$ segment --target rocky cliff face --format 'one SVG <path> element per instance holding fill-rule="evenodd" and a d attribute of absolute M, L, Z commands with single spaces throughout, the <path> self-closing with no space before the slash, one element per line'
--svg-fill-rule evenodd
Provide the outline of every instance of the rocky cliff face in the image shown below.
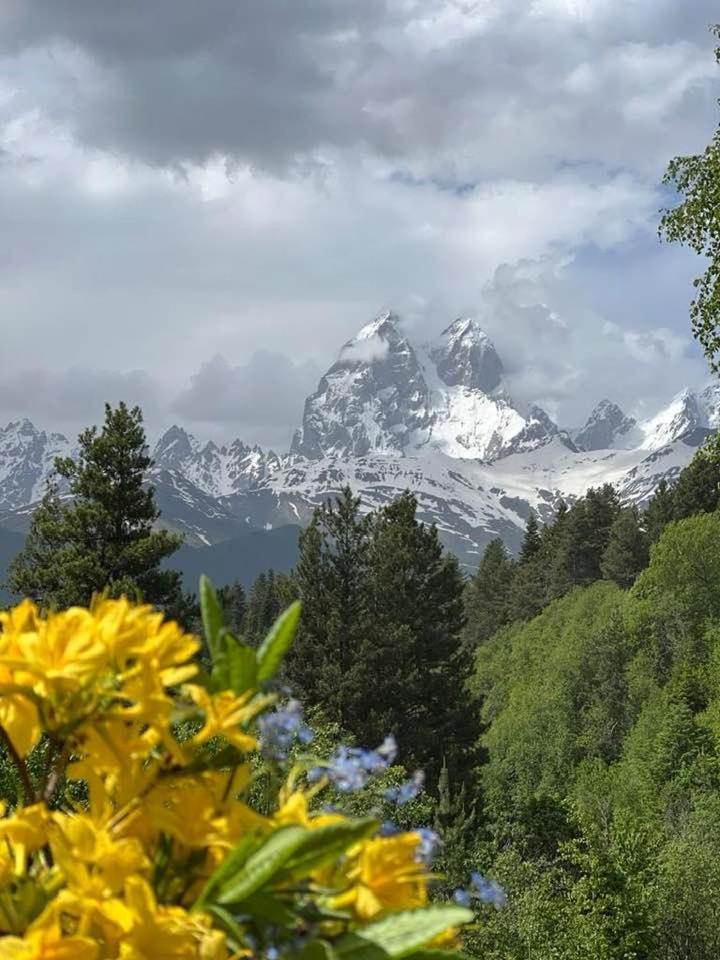
<path fill-rule="evenodd" d="M 0 427 L 0 508 L 16 508 L 39 499 L 44 493 L 47 480 L 53 469 L 55 458 L 70 455 L 72 446 L 63 435 L 38 430 L 28 419 L 9 423 L 4 429 Z"/>
<path fill-rule="evenodd" d="M 635 426 L 636 422 L 633 418 L 627 417 L 617 404 L 605 399 L 594 408 L 583 428 L 576 433 L 573 439 L 577 447 L 582 450 L 589 451 L 612 448 L 618 438 L 626 435 Z"/>
<path fill-rule="evenodd" d="M 317 391 L 306 400 L 302 427 L 293 440 L 291 454 L 311 459 L 327 456 L 360 457 L 365 455 L 402 452 L 412 441 L 412 437 L 425 436 L 428 426 L 428 389 L 415 351 L 400 329 L 398 317 L 387 312 L 365 327 L 342 348 L 338 360 L 321 379 Z"/>
<path fill-rule="evenodd" d="M 412 345 L 396 316 L 387 312 L 376 319 L 343 347 L 338 360 L 322 378 L 317 390 L 306 403 L 302 427 L 293 441 L 291 454 L 313 460 L 332 455 L 346 458 L 388 454 L 408 455 L 431 448 L 453 456 L 492 460 L 519 449 L 526 449 L 545 442 L 558 431 L 543 411 L 521 412 L 504 389 L 502 364 L 493 344 L 473 319 L 458 319 L 445 329 L 436 343 Z"/>
<path fill-rule="evenodd" d="M 490 394 L 501 386 L 503 373 L 502 363 L 490 339 L 473 319 L 459 318 L 444 330 L 439 343 L 431 348 L 430 353 L 440 379 L 448 386 L 460 386 Z"/>
<path fill-rule="evenodd" d="M 181 427 L 173 426 L 160 439 L 153 450 L 153 459 L 158 469 L 173 471 L 184 477 L 205 494 L 218 497 L 227 496 L 246 490 L 256 485 L 280 467 L 282 460 L 272 451 L 264 451 L 258 446 L 250 447 L 238 439 L 227 445 L 220 445 L 210 442 L 203 445 Z"/>

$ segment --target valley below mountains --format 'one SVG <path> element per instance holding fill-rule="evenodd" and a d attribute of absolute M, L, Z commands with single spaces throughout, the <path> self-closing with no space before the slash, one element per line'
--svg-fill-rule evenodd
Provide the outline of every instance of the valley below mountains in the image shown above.
<path fill-rule="evenodd" d="M 581 428 L 557 425 L 541 407 L 516 403 L 505 386 L 502 360 L 488 337 L 473 319 L 456 319 L 433 344 L 412 344 L 394 313 L 383 313 L 342 347 L 338 358 L 307 401 L 289 452 L 280 454 L 236 440 L 228 445 L 201 442 L 181 426 L 171 426 L 154 445 L 151 481 L 155 486 L 163 525 L 186 536 L 177 560 L 192 588 L 198 571 L 205 568 L 218 583 L 238 577 L 248 584 L 263 568 L 288 569 L 296 561 L 298 529 L 309 522 L 314 507 L 349 484 L 367 509 L 378 508 L 407 488 L 417 496 L 420 519 L 437 524 L 442 539 L 468 569 L 475 567 L 488 541 L 500 536 L 511 550 L 517 550 L 531 508 L 543 519 L 551 517 L 561 499 L 572 501 L 590 487 L 612 482 L 624 502 L 644 505 L 662 479 L 672 481 L 690 460 L 703 440 L 720 426 L 720 384 L 684 390 L 653 417 L 637 423 L 609 399 L 599 401 Z M 73 442 L 24 420 L 0 428 L 0 571 L 21 542 L 36 503 L 42 496 L 56 456 L 73 454 Z"/>

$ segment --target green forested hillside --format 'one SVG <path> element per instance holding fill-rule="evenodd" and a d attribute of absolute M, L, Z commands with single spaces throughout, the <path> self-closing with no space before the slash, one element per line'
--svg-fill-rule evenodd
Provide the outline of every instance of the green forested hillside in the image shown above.
<path fill-rule="evenodd" d="M 479 773 L 483 823 L 470 853 L 507 886 L 510 907 L 484 924 L 473 945 L 480 956 L 502 958 L 654 958 L 708 960 L 720 952 L 720 512 L 670 523 L 653 549 L 650 563 L 629 592 L 605 581 L 578 588 L 550 604 L 538 617 L 503 628 L 478 649 L 472 688 L 481 701 L 486 761 Z"/>

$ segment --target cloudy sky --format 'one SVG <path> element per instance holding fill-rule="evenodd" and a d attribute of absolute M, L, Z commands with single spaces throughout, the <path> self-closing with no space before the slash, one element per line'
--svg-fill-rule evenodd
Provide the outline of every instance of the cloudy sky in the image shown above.
<path fill-rule="evenodd" d="M 459 313 L 478 315 L 499 344 L 516 395 L 542 403 L 565 423 L 575 422 L 607 394 L 641 415 L 686 384 L 704 381 L 706 370 L 688 335 L 687 305 L 699 265 L 688 252 L 657 243 L 657 211 L 669 199 L 659 185 L 669 157 L 703 148 L 717 124 L 718 77 L 708 25 L 719 16 L 709 0 L 124 0 L 1 0 L 0 22 L 0 422 L 27 414 L 40 425 L 72 429 L 98 418 L 104 399 L 140 401 L 153 431 L 178 420 L 204 436 L 237 436 L 285 447 L 305 397 L 346 339 L 385 306 L 397 309 L 417 336 L 431 334 Z"/>

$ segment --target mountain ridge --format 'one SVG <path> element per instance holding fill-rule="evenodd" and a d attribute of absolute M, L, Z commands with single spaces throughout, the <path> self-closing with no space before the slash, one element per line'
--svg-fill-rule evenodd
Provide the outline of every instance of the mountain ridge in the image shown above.
<path fill-rule="evenodd" d="M 572 500 L 602 482 L 613 482 L 624 501 L 644 505 L 662 479 L 673 480 L 689 461 L 703 438 L 720 427 L 720 384 L 682 391 L 652 416 L 637 421 L 607 397 L 596 404 L 582 427 L 573 429 L 560 426 L 538 405 L 516 403 L 505 385 L 503 363 L 486 332 L 471 318 L 456 318 L 430 343 L 414 343 L 396 314 L 386 310 L 347 341 L 304 405 L 302 424 L 285 455 L 237 440 L 224 444 L 201 441 L 177 423 L 160 435 L 153 449 L 155 464 L 148 478 L 156 487 L 163 525 L 183 533 L 190 547 L 200 549 L 241 538 L 249 531 L 266 531 L 309 523 L 313 508 L 348 484 L 362 499 L 366 509 L 377 509 L 406 487 L 416 492 L 420 519 L 436 523 L 444 541 L 471 568 L 489 540 L 500 535 L 512 550 L 517 550 L 530 509 L 546 520 L 562 500 Z M 73 445 L 61 434 L 39 430 L 27 419 L 0 428 L 0 529 L 24 532 L 57 455 L 72 455 Z"/>

